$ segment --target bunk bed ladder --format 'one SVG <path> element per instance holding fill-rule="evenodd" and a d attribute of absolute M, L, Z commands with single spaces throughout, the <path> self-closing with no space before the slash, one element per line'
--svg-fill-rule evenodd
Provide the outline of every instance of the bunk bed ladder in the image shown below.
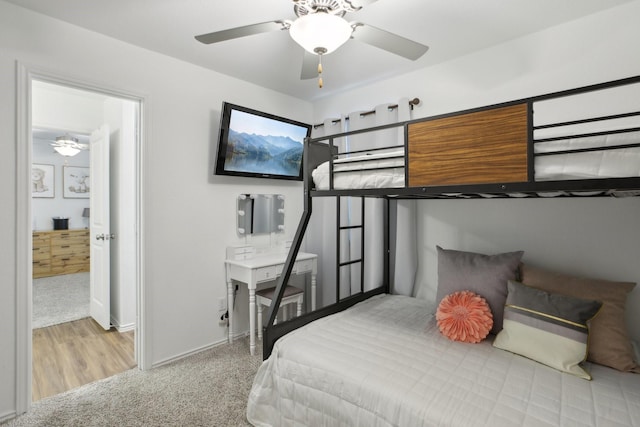
<path fill-rule="evenodd" d="M 389 264 L 387 255 L 384 261 L 384 273 L 387 278 L 386 285 L 369 290 L 364 292 L 364 258 L 365 238 L 364 234 L 365 218 L 365 198 L 361 196 L 361 221 L 359 226 L 346 226 L 345 229 L 360 229 L 362 234 L 360 244 L 361 258 L 357 260 L 350 260 L 349 264 L 361 263 L 360 276 L 361 274 L 360 292 L 340 297 L 339 274 L 339 266 L 336 279 L 338 283 L 335 303 L 322 306 L 314 310 L 275 325 L 275 320 L 284 292 L 290 276 L 313 210 L 311 191 L 312 185 L 311 171 L 320 163 L 314 163 L 315 155 L 324 153 L 324 158 L 332 158 L 330 153 L 335 153 L 332 137 L 330 145 L 314 143 L 310 138 L 305 138 L 305 155 L 303 159 L 303 181 L 304 187 L 303 194 L 304 208 L 280 277 L 277 279 L 275 292 L 267 314 L 267 320 L 263 326 L 263 359 L 268 358 L 272 351 L 275 343 L 280 337 L 313 321 L 344 310 L 365 299 L 389 290 L 388 280 Z M 336 201 L 338 216 L 337 228 L 340 235 L 340 196 L 336 196 Z M 388 229 L 385 233 L 384 243 L 385 253 L 388 253 L 389 243 Z M 340 237 L 338 237 L 336 252 L 340 250 Z M 385 222 L 388 215 L 388 202 L 385 214 Z M 338 264 L 340 264 L 340 259 L 338 255 Z"/>
<path fill-rule="evenodd" d="M 360 196 L 361 205 L 360 210 L 361 212 L 359 224 L 352 225 L 350 216 L 347 224 L 342 226 L 342 211 L 343 205 L 341 196 L 336 196 L 336 203 L 337 225 L 336 229 L 337 233 L 336 238 L 336 302 L 342 301 L 343 296 L 341 294 L 341 288 L 342 268 L 348 268 L 350 272 L 351 266 L 358 263 L 360 266 L 360 294 L 364 291 L 365 242 L 365 198 Z M 360 257 L 353 259 L 351 253 L 351 230 L 360 230 Z M 346 243 L 347 256 L 343 256 L 343 232 L 348 231 L 349 237 Z M 343 297 L 350 297 L 352 293 L 352 291 L 348 294 Z M 354 198 L 349 197 L 349 203 Z M 350 210 L 349 204 L 346 208 Z M 351 287 L 351 276 L 349 282 Z"/>

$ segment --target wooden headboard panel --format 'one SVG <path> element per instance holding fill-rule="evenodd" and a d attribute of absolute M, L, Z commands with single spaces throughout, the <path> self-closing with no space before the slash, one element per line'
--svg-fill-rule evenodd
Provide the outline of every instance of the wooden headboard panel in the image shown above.
<path fill-rule="evenodd" d="M 499 107 L 410 123 L 408 127 L 408 186 L 413 187 L 435 186 L 444 185 L 526 182 L 528 178 L 527 144 L 528 138 L 528 116 L 526 103 Z"/>

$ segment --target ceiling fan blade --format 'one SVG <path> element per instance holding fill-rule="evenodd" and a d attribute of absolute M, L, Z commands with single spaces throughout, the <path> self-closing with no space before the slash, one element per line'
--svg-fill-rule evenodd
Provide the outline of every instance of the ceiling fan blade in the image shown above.
<path fill-rule="evenodd" d="M 312 79 L 318 77 L 318 65 L 319 61 L 318 56 L 304 50 L 304 54 L 303 58 L 301 74 L 301 79 L 304 80 Z"/>
<path fill-rule="evenodd" d="M 210 33 L 196 36 L 195 39 L 205 44 L 210 44 L 219 42 L 272 31 L 287 29 L 288 27 L 284 21 L 271 21 L 267 22 L 249 25 Z"/>
<path fill-rule="evenodd" d="M 369 25 L 360 23 L 352 23 L 354 30 L 352 34 L 353 39 L 366 43 L 387 51 L 411 60 L 416 60 L 429 50 L 429 47 L 403 37 Z"/>

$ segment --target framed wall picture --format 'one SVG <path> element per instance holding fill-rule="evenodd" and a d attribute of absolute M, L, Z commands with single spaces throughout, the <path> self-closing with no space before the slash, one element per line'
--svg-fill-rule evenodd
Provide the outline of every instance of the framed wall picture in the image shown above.
<path fill-rule="evenodd" d="M 63 198 L 90 198 L 90 176 L 89 171 L 91 170 L 87 167 L 63 166 Z"/>
<path fill-rule="evenodd" d="M 45 198 L 55 198 L 55 178 L 54 165 L 32 163 L 32 197 Z"/>

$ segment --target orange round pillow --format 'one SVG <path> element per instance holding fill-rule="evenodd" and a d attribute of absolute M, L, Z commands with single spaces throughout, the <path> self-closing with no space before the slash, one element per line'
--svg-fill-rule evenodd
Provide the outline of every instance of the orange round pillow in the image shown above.
<path fill-rule="evenodd" d="M 487 301 L 481 296 L 469 291 L 458 291 L 444 297 L 438 306 L 436 313 L 436 318 L 439 329 L 442 334 L 451 340 L 469 343 L 477 343 L 483 340 L 487 336 L 493 325 L 493 317 Z"/>

